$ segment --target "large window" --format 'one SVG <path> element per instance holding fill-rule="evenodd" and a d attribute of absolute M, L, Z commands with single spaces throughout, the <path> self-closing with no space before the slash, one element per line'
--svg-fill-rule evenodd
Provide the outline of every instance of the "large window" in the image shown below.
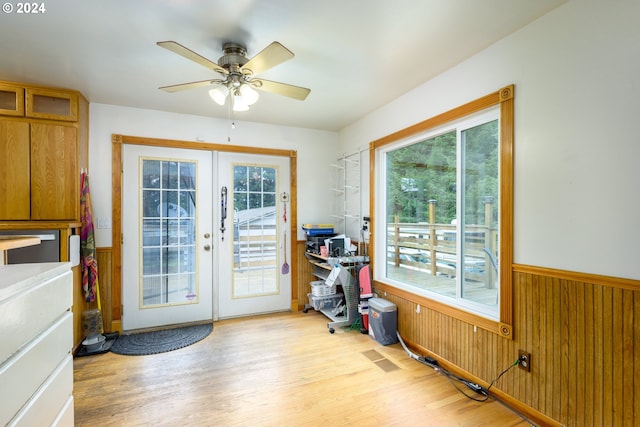
<path fill-rule="evenodd" d="M 512 86 L 486 97 L 373 143 L 374 181 L 374 256 L 375 278 L 384 284 L 473 315 L 494 321 L 495 329 L 506 336 L 510 335 L 511 299 L 512 159 Z"/>

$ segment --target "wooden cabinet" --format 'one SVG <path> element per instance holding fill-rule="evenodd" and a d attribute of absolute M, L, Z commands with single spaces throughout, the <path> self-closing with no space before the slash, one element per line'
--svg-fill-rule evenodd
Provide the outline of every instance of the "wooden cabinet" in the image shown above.
<path fill-rule="evenodd" d="M 80 169 L 78 165 L 78 152 L 77 145 L 78 133 L 75 127 L 53 124 L 33 123 L 31 127 L 31 160 L 30 164 L 31 174 L 31 220 L 37 220 L 66 219 L 70 220 L 77 219 L 79 212 L 80 189 L 79 184 Z"/>
<path fill-rule="evenodd" d="M 30 220 L 30 123 L 6 119 L 0 119 L 0 166 L 0 218 L 4 219 L 23 220 Z"/>
<path fill-rule="evenodd" d="M 48 119 L 68 121 L 78 121 L 78 94 L 73 92 L 49 89 L 37 88 L 28 88 L 25 90 L 26 102 L 26 116 L 28 117 Z"/>
<path fill-rule="evenodd" d="M 24 105 L 24 88 L 12 84 L 0 83 L 0 114 L 11 116 L 23 116 L 25 112 Z"/>
<path fill-rule="evenodd" d="M 88 166 L 88 101 L 78 93 L 68 90 L 42 88 L 5 82 L 0 83 L 0 221 L 78 221 L 80 217 L 79 203 L 80 195 L 80 170 Z"/>

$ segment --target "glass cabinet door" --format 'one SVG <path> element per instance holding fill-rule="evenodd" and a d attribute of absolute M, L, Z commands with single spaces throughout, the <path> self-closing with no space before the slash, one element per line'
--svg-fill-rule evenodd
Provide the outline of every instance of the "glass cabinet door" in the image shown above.
<path fill-rule="evenodd" d="M 20 116 L 24 116 L 25 111 L 24 108 L 24 88 L 8 84 L 0 84 L 0 115 Z"/>
<path fill-rule="evenodd" d="M 78 98 L 77 94 L 71 92 L 31 88 L 26 88 L 26 115 L 29 117 L 58 120 L 71 121 L 78 121 Z"/>

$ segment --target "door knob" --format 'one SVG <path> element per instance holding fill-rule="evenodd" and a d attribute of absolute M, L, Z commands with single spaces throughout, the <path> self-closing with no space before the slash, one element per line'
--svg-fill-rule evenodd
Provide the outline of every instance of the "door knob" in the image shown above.
<path fill-rule="evenodd" d="M 205 244 L 207 245 L 204 245 L 204 250 L 209 251 L 211 250 L 211 246 L 209 244 Z"/>
<path fill-rule="evenodd" d="M 210 233 L 205 233 L 204 236 L 205 239 L 209 239 L 211 237 Z"/>

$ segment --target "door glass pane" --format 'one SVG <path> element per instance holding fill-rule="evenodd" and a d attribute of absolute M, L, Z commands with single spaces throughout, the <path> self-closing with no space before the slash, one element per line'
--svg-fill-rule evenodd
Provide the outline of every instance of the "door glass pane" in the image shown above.
<path fill-rule="evenodd" d="M 278 258 L 277 243 L 277 209 L 276 196 L 277 168 L 264 166 L 248 165 L 234 165 L 233 201 L 234 205 L 233 220 L 233 273 L 232 298 L 240 298 L 279 294 L 278 272 L 277 265 Z"/>
<path fill-rule="evenodd" d="M 197 266 L 195 245 L 196 241 L 196 223 L 195 219 L 196 197 L 196 162 L 180 162 L 168 160 L 142 159 L 141 196 L 143 217 L 141 219 L 142 239 L 141 252 L 142 265 L 141 292 L 141 308 L 153 306 L 197 302 L 198 288 L 196 277 Z"/>

